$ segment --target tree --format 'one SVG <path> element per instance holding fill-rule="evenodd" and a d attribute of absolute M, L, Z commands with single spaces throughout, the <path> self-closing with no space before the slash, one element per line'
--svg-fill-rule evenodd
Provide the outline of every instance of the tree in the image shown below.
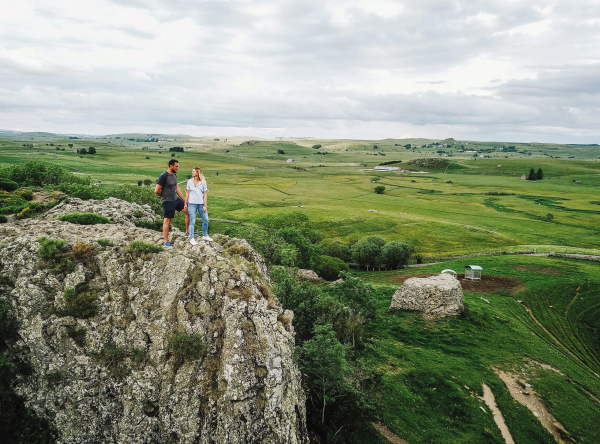
<path fill-rule="evenodd" d="M 280 149 L 277 150 L 278 154 L 285 154 L 284 150 Z"/>
<path fill-rule="evenodd" d="M 531 168 L 529 173 L 528 180 L 537 180 L 537 175 L 534 170 L 535 169 Z"/>
<path fill-rule="evenodd" d="M 141 187 L 143 183 L 143 181 L 142 180 L 138 180 L 138 186 L 140 186 Z"/>
<path fill-rule="evenodd" d="M 411 255 L 413 252 L 413 248 L 410 244 L 393 241 L 385 244 L 382 248 L 378 258 L 378 263 L 388 268 L 395 269 L 407 265 Z"/>
<path fill-rule="evenodd" d="M 318 271 L 319 276 L 326 280 L 331 281 L 338 279 L 339 275 L 341 271 L 349 271 L 349 266 L 342 260 L 338 258 L 324 255 L 321 258 L 320 268 Z"/>
<path fill-rule="evenodd" d="M 337 340 L 331 324 L 314 327 L 314 339 L 305 342 L 300 352 L 299 364 L 306 383 L 311 400 L 320 406 L 320 413 L 321 425 L 325 426 L 325 416 L 328 403 L 335 403 L 337 397 L 342 396 L 351 388 L 345 379 L 350 370 L 346 359 L 346 351 L 344 346 Z"/>
<path fill-rule="evenodd" d="M 76 153 L 81 154 L 88 154 L 85 148 L 82 148 L 76 151 L 78 152 Z"/>
<path fill-rule="evenodd" d="M 537 175 L 537 180 L 543 180 L 543 172 L 541 168 L 539 170 L 538 168 Z"/>
<path fill-rule="evenodd" d="M 69 144 L 68 145 L 69 148 L 73 148 L 73 144 L 71 143 Z"/>
<path fill-rule="evenodd" d="M 320 146 L 322 145 L 318 144 L 311 147 L 314 149 L 318 149 L 322 147 Z"/>
<path fill-rule="evenodd" d="M 149 179 L 145 179 L 144 181 L 144 185 L 146 186 L 150 186 L 152 183 L 153 182 Z"/>
<path fill-rule="evenodd" d="M 385 241 L 380 237 L 373 236 L 368 238 L 359 240 L 351 249 L 352 255 L 352 259 L 360 265 L 358 266 L 366 266 L 368 271 L 368 266 L 375 266 L 377 262 L 377 259 L 383 245 L 385 245 Z"/>
<path fill-rule="evenodd" d="M 375 188 L 375 193 L 378 194 L 383 194 L 385 190 L 385 186 L 380 185 L 376 187 Z"/>
<path fill-rule="evenodd" d="M 90 146 L 88 150 L 88 154 L 96 154 L 96 150 L 95 147 Z"/>

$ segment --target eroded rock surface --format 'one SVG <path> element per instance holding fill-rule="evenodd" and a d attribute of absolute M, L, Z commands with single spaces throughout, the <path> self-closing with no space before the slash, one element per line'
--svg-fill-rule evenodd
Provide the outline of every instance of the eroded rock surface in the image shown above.
<path fill-rule="evenodd" d="M 149 205 L 141 205 L 124 201 L 113 197 L 103 200 L 82 200 L 78 198 L 68 198 L 64 200 L 55 207 L 44 214 L 43 219 L 48 220 L 55 220 L 66 214 L 75 213 L 94 213 L 105 217 L 112 221 L 113 223 L 130 227 L 134 227 L 136 222 L 152 222 L 158 217 L 152 210 Z"/>
<path fill-rule="evenodd" d="M 459 315 L 463 309 L 463 292 L 459 281 L 453 276 L 449 274 L 440 274 L 440 275 L 424 278 L 409 278 L 403 284 L 394 294 L 391 302 L 390 309 L 414 310 L 423 312 L 426 317 L 439 317 Z"/>
<path fill-rule="evenodd" d="M 7 342 L 10 354 L 26 361 L 32 371 L 18 377 L 14 389 L 39 416 L 47 419 L 59 433 L 61 443 L 307 443 L 305 410 L 299 370 L 293 360 L 294 336 L 290 318 L 271 295 L 268 273 L 261 257 L 244 241 L 223 237 L 217 242 L 191 246 L 183 235 L 174 235 L 175 247 L 156 253 L 134 254 L 127 249 L 132 240 L 160 243 L 162 234 L 124 224 L 83 226 L 52 220 L 26 220 L 0 227 L 0 298 L 9 302 L 16 321 L 16 336 Z M 69 313 L 65 291 L 98 303 L 98 313 L 90 317 Z M 60 259 L 53 261 L 39 258 L 40 236 L 67 241 L 67 247 Z M 185 338 L 201 338 L 204 352 L 194 356 L 198 349 L 178 351 L 172 346 L 175 332 Z M 112 239 L 114 246 L 100 246 L 98 239 Z M 95 247 L 86 254 L 85 244 Z M 88 211 L 78 204 L 77 212 Z"/>

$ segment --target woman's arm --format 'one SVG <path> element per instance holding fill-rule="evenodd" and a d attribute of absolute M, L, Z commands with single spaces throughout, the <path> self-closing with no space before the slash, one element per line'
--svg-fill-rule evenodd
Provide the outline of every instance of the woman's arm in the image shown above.
<path fill-rule="evenodd" d="M 207 192 L 209 191 L 204 191 L 203 196 L 203 203 L 204 201 L 203 208 L 203 212 L 206 212 L 207 206 Z"/>

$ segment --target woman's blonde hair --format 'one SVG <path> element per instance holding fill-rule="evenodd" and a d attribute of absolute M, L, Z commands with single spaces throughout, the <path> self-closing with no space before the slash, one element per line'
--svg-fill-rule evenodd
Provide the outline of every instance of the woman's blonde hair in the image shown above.
<path fill-rule="evenodd" d="M 201 168 L 197 167 L 193 167 L 192 169 L 196 171 L 200 180 L 204 187 L 206 187 L 206 181 Z"/>

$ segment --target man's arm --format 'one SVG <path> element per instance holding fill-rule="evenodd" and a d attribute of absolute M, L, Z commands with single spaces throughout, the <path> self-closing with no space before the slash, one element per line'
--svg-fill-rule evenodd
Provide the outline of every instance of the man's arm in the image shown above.
<path fill-rule="evenodd" d="M 185 201 L 185 198 L 182 193 L 179 187 L 179 185 L 176 186 L 176 191 L 178 195 L 181 199 Z"/>
<path fill-rule="evenodd" d="M 162 186 L 157 184 L 155 188 L 155 193 L 159 196 L 161 196 L 162 192 Z"/>

